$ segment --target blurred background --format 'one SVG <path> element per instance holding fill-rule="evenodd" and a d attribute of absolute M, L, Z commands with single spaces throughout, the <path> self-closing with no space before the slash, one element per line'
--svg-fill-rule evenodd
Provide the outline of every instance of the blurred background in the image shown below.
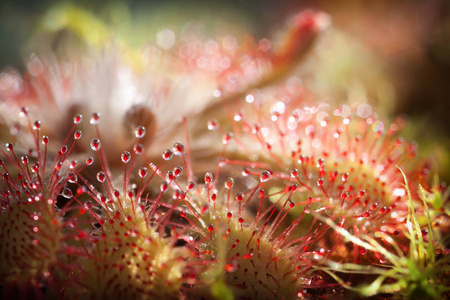
<path fill-rule="evenodd" d="M 0 73 L 13 69 L 26 72 L 26 64 L 32 54 L 48 48 L 54 51 L 60 41 L 68 36 L 92 44 L 103 42 L 100 36 L 114 35 L 115 39 L 131 48 L 137 48 L 147 44 L 161 44 L 160 38 L 167 28 L 176 32 L 181 31 L 184 25 L 192 21 L 202 27 L 205 34 L 213 37 L 231 34 L 241 41 L 248 35 L 253 36 L 256 41 L 275 38 L 287 20 L 296 13 L 307 8 L 324 11 L 332 17 L 333 28 L 325 34 L 316 50 L 300 72 L 306 85 L 321 97 L 359 101 L 366 99 L 378 106 L 381 113 L 391 119 L 400 115 L 409 119 L 410 125 L 404 134 L 409 138 L 419 141 L 421 152 L 439 161 L 441 179 L 450 182 L 450 124 L 449 120 L 450 108 L 449 86 L 450 82 L 450 0 L 417 1 L 413 0 L 348 0 L 344 1 L 328 0 L 297 0 L 277 1 L 273 0 L 185 1 L 140 1 L 136 0 L 120 1 L 87 1 L 65 2 L 53 0 L 17 0 L 13 1 L 2 1 L 0 5 Z"/>

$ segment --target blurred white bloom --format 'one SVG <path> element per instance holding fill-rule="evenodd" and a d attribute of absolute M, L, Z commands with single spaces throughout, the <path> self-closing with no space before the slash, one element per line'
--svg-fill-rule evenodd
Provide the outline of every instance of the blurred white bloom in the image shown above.
<path fill-rule="evenodd" d="M 213 96 L 213 91 L 218 87 L 215 78 L 204 71 L 189 66 L 181 59 L 154 47 L 147 48 L 138 59 L 141 68 L 134 68 L 132 64 L 126 61 L 126 56 L 117 47 L 111 46 L 100 52 L 92 51 L 81 56 L 64 61 L 55 59 L 51 54 L 40 58 L 33 54 L 27 66 L 29 71 L 23 79 L 10 72 L 1 73 L 2 92 L 0 121 L 11 127 L 21 107 L 26 106 L 30 108 L 31 121 L 38 120 L 42 121 L 42 131 L 52 139 L 64 140 L 73 125 L 73 117 L 81 113 L 84 118 L 83 135 L 90 139 L 96 137 L 95 127 L 88 122 L 93 113 L 101 113 L 99 125 L 103 149 L 108 157 L 118 158 L 123 150 L 132 148 L 136 138 L 133 132 L 138 125 L 146 127 L 146 136 L 140 141 L 146 148 L 153 143 L 158 143 L 157 153 L 184 135 L 180 123 L 182 117 L 188 117 L 202 110 Z M 88 143 L 83 143 L 87 146 L 82 151 L 88 150 Z"/>

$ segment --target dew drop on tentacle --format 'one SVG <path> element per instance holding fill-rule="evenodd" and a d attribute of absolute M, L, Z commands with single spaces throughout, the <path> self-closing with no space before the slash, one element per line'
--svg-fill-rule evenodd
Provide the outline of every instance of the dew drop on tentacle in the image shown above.
<path fill-rule="evenodd" d="M 140 126 L 135 129 L 135 136 L 138 138 L 143 138 L 145 136 L 146 132 L 146 130 L 144 126 Z"/>
<path fill-rule="evenodd" d="M 147 175 L 148 171 L 149 170 L 145 167 L 141 167 L 138 172 L 138 175 L 142 178 L 143 178 Z"/>
<path fill-rule="evenodd" d="M 228 133 L 224 135 L 223 135 L 222 139 L 222 143 L 225 145 L 228 145 L 231 140 L 233 137 L 233 133 L 229 132 L 231 133 Z"/>
<path fill-rule="evenodd" d="M 173 153 L 178 156 L 182 156 L 184 153 L 184 146 L 183 144 L 179 142 L 175 142 L 173 146 Z"/>
<path fill-rule="evenodd" d="M 178 192 L 177 199 L 184 200 L 186 196 L 184 191 L 180 190 Z"/>
<path fill-rule="evenodd" d="M 102 194 L 99 194 L 98 197 L 99 200 L 104 203 L 108 200 L 107 199 L 106 195 Z"/>
<path fill-rule="evenodd" d="M 234 117 L 234 121 L 239 122 L 243 119 L 244 115 L 242 114 L 244 114 L 243 111 L 238 111 L 240 112 L 235 113 Z"/>
<path fill-rule="evenodd" d="M 12 152 L 14 148 L 12 143 L 6 143 L 6 145 L 5 146 L 8 151 Z"/>
<path fill-rule="evenodd" d="M 106 176 L 104 172 L 103 171 L 99 171 L 96 176 L 98 181 L 102 183 L 105 182 L 106 178 Z"/>
<path fill-rule="evenodd" d="M 61 168 L 63 163 L 61 162 L 60 162 L 56 164 L 55 169 L 57 171 L 59 171 Z"/>
<path fill-rule="evenodd" d="M 244 168 L 241 174 L 242 174 L 242 176 L 246 177 L 250 176 L 250 171 L 248 169 Z"/>
<path fill-rule="evenodd" d="M 162 194 L 163 193 L 166 191 L 167 191 L 168 187 L 168 183 L 167 182 L 163 182 L 160 186 L 160 190 Z"/>
<path fill-rule="evenodd" d="M 82 115 L 76 115 L 73 120 L 74 124 L 80 124 L 82 120 Z"/>
<path fill-rule="evenodd" d="M 319 158 L 321 159 L 318 159 L 317 166 L 319 168 L 323 168 L 325 166 L 325 162 L 323 158 Z"/>
<path fill-rule="evenodd" d="M 97 151 L 99 151 L 101 147 L 101 141 L 99 139 L 95 138 L 93 140 L 92 138 L 90 145 L 92 150 Z"/>
<path fill-rule="evenodd" d="M 340 137 L 342 133 L 342 130 L 340 129 L 336 129 L 335 133 L 333 135 L 334 138 L 336 139 Z"/>
<path fill-rule="evenodd" d="M 47 145 L 49 141 L 49 140 L 48 136 L 43 136 L 42 140 L 42 144 L 45 145 Z"/>
<path fill-rule="evenodd" d="M 131 155 L 130 152 L 126 151 L 124 151 L 121 155 L 121 159 L 123 163 L 127 164 L 130 160 L 131 159 Z"/>
<path fill-rule="evenodd" d="M 296 169 L 292 169 L 291 172 L 291 177 L 296 178 L 298 175 L 298 170 Z"/>
<path fill-rule="evenodd" d="M 321 187 L 322 187 L 324 183 L 324 179 L 323 178 L 319 178 L 317 181 L 317 185 Z"/>
<path fill-rule="evenodd" d="M 171 159 L 173 157 L 173 153 L 170 149 L 166 149 L 162 154 L 162 158 L 167 161 Z"/>
<path fill-rule="evenodd" d="M 173 170 L 173 172 L 176 178 L 177 177 L 178 177 L 182 175 L 183 171 L 182 167 L 180 166 L 176 166 Z"/>
<path fill-rule="evenodd" d="M 207 172 L 204 177 L 205 184 L 211 184 L 213 180 L 213 175 L 209 172 Z"/>
<path fill-rule="evenodd" d="M 135 195 L 135 193 L 133 189 L 129 189 L 127 192 L 127 195 L 130 199 L 134 199 Z"/>
<path fill-rule="evenodd" d="M 271 172 L 266 170 L 267 171 L 263 171 L 260 176 L 260 182 L 266 182 L 270 180 L 271 176 Z"/>
<path fill-rule="evenodd" d="M 41 127 L 41 121 L 38 120 L 34 122 L 33 127 L 34 130 L 39 130 Z"/>
<path fill-rule="evenodd" d="M 71 199 L 73 196 L 73 194 L 71 190 L 67 188 L 64 188 L 61 194 L 64 198 Z"/>
<path fill-rule="evenodd" d="M 76 173 L 72 172 L 68 174 L 68 182 L 72 183 L 76 183 L 78 181 L 78 177 L 77 177 Z"/>
<path fill-rule="evenodd" d="M 21 158 L 22 162 L 24 165 L 28 165 L 29 161 L 29 160 L 28 156 L 22 156 Z"/>
<path fill-rule="evenodd" d="M 133 147 L 133 152 L 134 150 L 135 154 L 139 155 L 143 154 L 144 150 L 144 148 L 142 144 L 135 144 Z"/>
<path fill-rule="evenodd" d="M 19 115 L 20 117 L 24 117 L 28 116 L 29 108 L 27 107 L 22 107 L 20 112 Z"/>
<path fill-rule="evenodd" d="M 240 202 L 242 201 L 244 197 L 243 194 L 239 193 L 236 195 L 236 199 L 239 203 Z"/>
<path fill-rule="evenodd" d="M 90 124 L 94 125 L 98 125 L 100 121 L 101 114 L 99 113 L 93 113 L 93 114 L 90 120 Z"/>
<path fill-rule="evenodd" d="M 86 160 L 86 165 L 92 165 L 94 161 L 94 158 L 92 157 L 88 157 Z"/>
<path fill-rule="evenodd" d="M 222 168 L 226 166 L 226 161 L 223 157 L 219 159 L 218 166 L 220 168 Z"/>
<path fill-rule="evenodd" d="M 165 176 L 167 182 L 173 181 L 175 179 L 175 175 L 174 175 L 173 171 L 170 170 L 166 172 L 166 178 Z"/>
<path fill-rule="evenodd" d="M 224 184 L 225 188 L 227 189 L 231 189 L 234 185 L 234 179 L 232 178 L 227 178 Z"/>
<path fill-rule="evenodd" d="M 343 180 L 341 181 L 345 183 L 348 179 L 349 173 L 345 173 L 343 174 L 341 179 Z"/>
<path fill-rule="evenodd" d="M 123 126 L 126 140 L 129 139 L 132 135 L 140 139 L 144 145 L 147 145 L 151 140 L 156 130 L 157 126 L 156 118 L 153 112 L 148 106 L 140 104 L 131 106 L 127 111 L 123 119 Z"/>
<path fill-rule="evenodd" d="M 194 181 L 189 181 L 187 185 L 187 191 L 190 191 L 194 189 L 196 184 L 195 183 Z"/>
<path fill-rule="evenodd" d="M 74 139 L 77 140 L 79 140 L 82 136 L 82 131 L 78 130 L 76 131 L 75 131 L 74 135 Z"/>
<path fill-rule="evenodd" d="M 211 120 L 209 120 L 207 124 L 207 126 L 208 130 L 212 130 L 211 131 L 217 130 L 218 126 L 218 121 L 215 119 Z"/>
<path fill-rule="evenodd" d="M 68 149 L 67 145 L 63 145 L 60 150 L 59 152 L 61 156 L 62 155 L 63 155 L 67 153 Z"/>

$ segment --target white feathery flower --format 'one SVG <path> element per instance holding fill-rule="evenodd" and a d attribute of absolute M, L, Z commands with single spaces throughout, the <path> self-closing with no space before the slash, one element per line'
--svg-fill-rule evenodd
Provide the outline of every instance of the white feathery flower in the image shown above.
<path fill-rule="evenodd" d="M 182 138 L 181 119 L 202 111 L 213 95 L 217 82 L 215 77 L 205 71 L 189 66 L 180 58 L 156 48 L 147 48 L 146 55 L 139 58 L 140 70 L 126 61 L 126 55 L 116 47 L 109 47 L 102 52 L 89 51 L 82 56 L 65 61 L 59 61 L 51 55 L 39 57 L 33 54 L 27 66 L 29 71 L 23 79 L 11 72 L 2 74 L 4 88 L 2 90 L 0 121 L 11 128 L 15 125 L 9 116 L 16 116 L 22 106 L 30 107 L 31 121 L 38 120 L 42 122 L 42 131 L 52 139 L 64 140 L 73 125 L 73 116 L 80 114 L 84 117 L 83 135 L 90 139 L 97 136 L 95 127 L 87 124 L 93 113 L 99 113 L 101 117 L 100 128 L 102 144 L 108 158 L 112 156 L 117 160 L 123 150 L 132 148 L 136 140 L 134 131 L 138 125 L 146 127 L 146 136 L 140 141 L 147 149 L 152 142 L 159 145 L 154 152 L 159 154 L 162 148 L 170 145 L 176 140 Z M 77 149 L 83 152 L 90 149 L 86 142 L 86 149 Z M 28 148 L 28 140 L 23 146 Z M 146 152 L 152 154 L 151 150 Z"/>

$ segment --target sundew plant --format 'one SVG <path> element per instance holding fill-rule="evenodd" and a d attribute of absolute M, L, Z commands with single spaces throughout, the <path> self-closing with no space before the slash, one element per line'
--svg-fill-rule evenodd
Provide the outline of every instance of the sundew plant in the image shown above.
<path fill-rule="evenodd" d="M 0 294 L 3 299 L 392 299 L 443 299 L 449 297 L 449 191 L 438 176 L 445 173 L 445 162 L 425 151 L 410 137 L 415 124 L 403 115 L 395 115 L 386 105 L 385 94 L 380 92 L 376 100 L 367 95 L 364 81 L 349 84 L 345 97 L 324 74 L 324 54 L 337 34 L 329 14 L 311 9 L 294 13 L 263 38 L 257 38 L 242 24 L 211 29 L 195 20 L 182 25 L 179 29 L 160 17 L 156 34 L 143 38 L 142 23 L 129 21 L 124 26 L 71 4 L 52 7 L 42 18 L 34 52 L 27 57 L 25 71 L 16 71 L 21 66 L 12 66 L 0 72 Z M 110 14 L 120 19 L 121 5 L 114 7 Z M 129 24 L 135 25 L 134 36 L 125 34 Z M 376 77 L 378 83 L 388 80 Z"/>

